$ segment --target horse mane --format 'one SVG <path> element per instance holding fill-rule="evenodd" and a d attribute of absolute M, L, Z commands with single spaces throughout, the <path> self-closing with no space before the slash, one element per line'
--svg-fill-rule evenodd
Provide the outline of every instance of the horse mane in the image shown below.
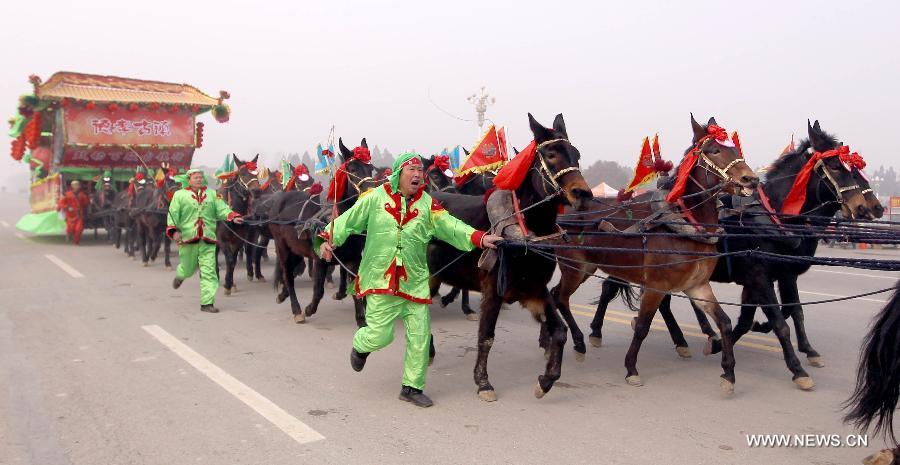
<path fill-rule="evenodd" d="M 764 189 L 770 200 L 772 206 L 776 211 L 780 211 L 784 201 L 793 186 L 796 176 L 808 160 L 808 151 L 812 145 L 809 139 L 802 139 L 793 151 L 783 154 L 774 161 L 765 175 Z M 821 132 L 822 137 L 830 147 L 836 147 L 839 143 L 833 135 Z"/>

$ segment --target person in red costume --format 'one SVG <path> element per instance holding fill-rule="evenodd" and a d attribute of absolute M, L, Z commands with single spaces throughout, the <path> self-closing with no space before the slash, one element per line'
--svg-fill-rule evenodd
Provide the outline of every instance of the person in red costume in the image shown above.
<path fill-rule="evenodd" d="M 84 228 L 84 219 L 85 213 L 90 201 L 88 196 L 81 188 L 80 180 L 73 180 L 70 184 L 70 188 L 60 200 L 57 207 L 57 211 L 64 212 L 66 220 L 66 230 L 67 240 L 77 245 L 79 245 L 82 232 Z"/>

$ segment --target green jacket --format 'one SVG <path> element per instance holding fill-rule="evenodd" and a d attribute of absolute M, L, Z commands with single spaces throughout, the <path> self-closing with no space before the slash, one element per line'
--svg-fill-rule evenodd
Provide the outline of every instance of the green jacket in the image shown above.
<path fill-rule="evenodd" d="M 168 209 L 166 234 L 171 238 L 176 230 L 181 233 L 183 243 L 195 243 L 201 240 L 207 243 L 216 244 L 216 222 L 224 220 L 230 221 L 241 215 L 232 211 L 225 201 L 214 192 L 202 186 L 196 193 L 192 188 L 181 189 L 175 192 Z"/>
<path fill-rule="evenodd" d="M 365 192 L 351 208 L 332 222 L 313 240 L 314 249 L 318 254 L 321 243 L 330 238 L 335 247 L 342 245 L 349 236 L 368 231 L 359 274 L 356 279 L 356 295 L 360 297 L 370 294 L 395 295 L 417 303 L 431 303 L 431 297 L 428 281 L 430 275 L 426 255 L 428 245 L 433 237 L 446 242 L 459 250 L 470 251 L 481 245 L 481 240 L 485 233 L 474 229 L 448 213 L 441 205 L 422 190 L 414 195 L 409 205 L 400 193 L 392 193 L 389 183 Z"/>

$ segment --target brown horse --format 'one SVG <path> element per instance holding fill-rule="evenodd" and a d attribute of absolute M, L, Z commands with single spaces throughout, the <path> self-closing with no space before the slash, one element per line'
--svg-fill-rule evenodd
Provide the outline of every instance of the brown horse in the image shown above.
<path fill-rule="evenodd" d="M 616 279 L 644 286 L 632 342 L 625 359 L 626 382 L 638 386 L 643 384 L 636 368 L 637 356 L 660 302 L 667 293 L 682 292 L 693 298 L 704 311 L 712 316 L 720 331 L 723 345 L 721 386 L 728 393 L 733 392 L 735 380 L 731 322 L 717 301 L 709 282 L 717 260 L 707 256 L 716 252 L 716 245 L 680 236 L 662 235 L 614 235 L 614 228 L 622 231 L 638 222 L 644 226 L 637 231 L 644 231 L 652 222 L 639 222 L 653 214 L 650 202 L 638 200 L 623 205 L 614 201 L 605 202 L 599 211 L 578 215 L 584 220 L 591 220 L 612 234 L 583 235 L 579 244 L 596 249 L 567 249 L 558 251 L 562 276 L 559 285 L 552 291 L 563 316 L 571 321 L 570 297 L 586 279 L 600 269 Z M 692 145 L 678 169 L 679 176 L 673 178 L 676 185 L 684 185 L 683 194 L 678 198 L 669 195 L 687 222 L 708 233 L 704 225 L 718 223 L 716 195 L 723 190 L 748 196 L 759 180 L 743 159 L 740 152 L 711 117 L 707 126 L 700 125 L 691 115 L 691 122 L 694 134 Z M 683 252 L 678 254 L 653 253 L 654 249 Z M 568 233 L 578 235 L 577 229 Z"/>
<path fill-rule="evenodd" d="M 259 156 L 258 154 L 250 161 L 242 161 L 235 155 L 231 155 L 237 168 L 233 173 L 226 174 L 223 183 L 218 192 L 233 211 L 244 216 L 251 214 L 251 204 L 259 194 L 260 186 L 256 162 Z M 253 245 L 249 240 L 250 232 L 253 227 L 249 225 L 226 224 L 218 221 L 216 231 L 219 249 L 225 254 L 226 268 L 224 287 L 224 295 L 229 295 L 237 289 L 234 283 L 233 276 L 237 261 L 238 251 L 244 248 L 244 254 L 247 264 L 248 276 L 252 276 L 252 249 Z"/>
<path fill-rule="evenodd" d="M 496 325 L 502 303 L 518 302 L 528 309 L 536 321 L 545 321 L 551 338 L 550 355 L 543 374 L 539 376 L 534 391 L 535 397 L 542 398 L 561 375 L 562 351 L 567 335 L 567 328 L 557 312 L 547 287 L 554 273 L 556 263 L 521 248 L 502 248 L 500 264 L 487 271 L 478 266 L 480 251 L 468 252 L 461 256 L 459 251 L 445 243 L 432 241 L 428 252 L 429 266 L 433 273 L 431 285 L 432 289 L 439 283 L 470 290 L 479 290 L 482 294 L 478 338 L 478 353 L 474 376 L 480 399 L 487 401 L 496 401 L 496 393 L 488 378 L 487 365 L 489 354 L 494 341 Z M 593 196 L 579 169 L 580 152 L 569 142 L 563 115 L 557 115 L 552 128 L 545 128 L 529 114 L 530 127 L 534 137 L 534 151 L 529 165 L 522 162 L 513 168 L 524 168 L 524 179 L 518 187 L 513 187 L 520 202 L 524 223 L 528 230 L 539 237 L 557 233 L 556 221 L 559 208 L 566 203 L 578 209 L 585 209 Z M 491 229 L 490 221 L 482 196 L 436 193 L 432 195 L 453 215 L 471 226 L 483 230 Z"/>

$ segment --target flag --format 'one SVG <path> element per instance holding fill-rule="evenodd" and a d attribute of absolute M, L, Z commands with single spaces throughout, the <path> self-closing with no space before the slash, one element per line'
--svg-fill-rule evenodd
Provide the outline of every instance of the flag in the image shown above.
<path fill-rule="evenodd" d="M 672 169 L 671 162 L 667 162 L 662 160 L 660 151 L 658 134 L 656 134 L 651 145 L 649 137 L 644 138 L 638 162 L 632 180 L 619 196 L 632 192 L 638 187 L 650 182 L 656 178 L 660 172 L 666 172 Z"/>
<path fill-rule="evenodd" d="M 793 134 L 792 134 L 790 142 L 783 150 L 781 154 L 782 155 L 784 155 L 793 152 L 795 149 L 794 138 Z"/>
<path fill-rule="evenodd" d="M 333 145 L 329 145 L 328 149 L 323 149 L 322 144 L 317 144 L 317 159 L 314 170 L 316 174 L 332 174 L 333 170 L 333 166 L 335 163 Z"/>
<path fill-rule="evenodd" d="M 506 129 L 507 128 L 503 127 L 497 132 L 498 140 L 498 145 L 501 157 L 505 161 L 509 160 L 507 144 Z"/>
<path fill-rule="evenodd" d="M 461 176 L 471 173 L 481 173 L 501 167 L 506 160 L 504 156 L 505 149 L 501 150 L 500 138 L 494 125 L 491 125 L 485 134 L 472 150 L 469 155 L 459 168 L 458 173 Z"/>
<path fill-rule="evenodd" d="M 292 169 L 289 162 L 283 158 L 280 163 L 280 169 L 282 176 L 281 182 L 282 184 L 282 188 L 284 189 L 289 181 L 292 173 Z"/>
<path fill-rule="evenodd" d="M 458 144 L 449 154 L 451 165 L 452 170 L 458 170 L 460 166 L 460 156 L 461 148 Z"/>

